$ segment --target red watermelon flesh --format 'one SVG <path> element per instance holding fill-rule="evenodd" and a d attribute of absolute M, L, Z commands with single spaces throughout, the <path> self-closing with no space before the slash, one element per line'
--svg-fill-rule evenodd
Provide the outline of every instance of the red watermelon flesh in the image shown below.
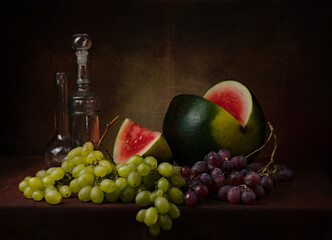
<path fill-rule="evenodd" d="M 117 163 L 121 162 L 125 162 L 128 158 L 134 155 L 142 155 L 145 151 L 151 147 L 156 140 L 160 137 L 161 133 L 156 131 L 153 131 L 140 125 L 129 119 L 125 119 L 120 129 L 117 137 L 115 142 L 115 146 L 113 155 L 114 159 Z"/>
<path fill-rule="evenodd" d="M 248 121 L 250 114 L 252 110 L 252 101 L 250 91 L 244 86 L 240 83 L 235 81 L 225 81 L 216 85 L 207 91 L 203 97 L 215 103 L 224 109 L 228 112 L 235 118 L 239 121 L 242 126 L 245 126 Z"/>

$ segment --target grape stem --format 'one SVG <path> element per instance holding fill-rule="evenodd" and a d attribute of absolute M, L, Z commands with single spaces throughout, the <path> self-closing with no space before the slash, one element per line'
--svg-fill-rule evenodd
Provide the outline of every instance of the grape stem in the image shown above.
<path fill-rule="evenodd" d="M 119 117 L 119 115 L 115 117 L 111 122 L 107 124 L 106 128 L 103 134 L 99 140 L 96 148 L 98 150 L 101 144 L 101 143 L 105 137 L 110 127 Z"/>
<path fill-rule="evenodd" d="M 245 157 L 247 158 L 264 148 L 271 139 L 273 135 L 274 139 L 274 146 L 269 163 L 267 163 L 264 167 L 259 170 L 258 169 L 258 173 L 262 172 L 267 169 L 268 169 L 270 165 L 274 163 L 274 157 L 277 147 L 277 137 L 275 133 L 273 125 L 269 122 L 267 123 L 270 129 L 270 134 L 266 142 L 259 148 L 254 151 Z"/>

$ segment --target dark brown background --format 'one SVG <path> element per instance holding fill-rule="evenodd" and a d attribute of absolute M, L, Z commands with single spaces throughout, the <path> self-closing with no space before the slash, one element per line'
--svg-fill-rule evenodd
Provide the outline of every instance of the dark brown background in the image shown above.
<path fill-rule="evenodd" d="M 133 3 L 122 1 L 59 1 L 1 1 L 1 73 L 2 85 L 0 154 L 41 155 L 44 147 L 54 134 L 54 117 L 55 95 L 53 71 L 69 71 L 69 92 L 74 90 L 75 70 L 74 53 L 71 47 L 71 35 L 77 33 L 89 33 L 93 41 L 90 69 L 93 90 L 101 95 L 102 103 L 101 129 L 118 114 L 121 118 L 108 133 L 104 145 L 112 151 L 114 139 L 123 118 L 128 117 L 149 128 L 161 131 L 164 114 L 172 98 L 177 94 L 186 93 L 201 95 L 214 84 L 227 79 L 236 79 L 248 86 L 255 94 L 265 112 L 266 119 L 272 122 L 276 129 L 279 141 L 277 159 L 292 166 L 302 161 L 319 161 L 331 177 L 331 110 L 331 37 L 331 6 L 329 1 L 242 1 L 238 0 L 202 1 L 137 1 Z M 271 151 L 267 149 L 261 153 L 261 157 L 268 157 Z"/>

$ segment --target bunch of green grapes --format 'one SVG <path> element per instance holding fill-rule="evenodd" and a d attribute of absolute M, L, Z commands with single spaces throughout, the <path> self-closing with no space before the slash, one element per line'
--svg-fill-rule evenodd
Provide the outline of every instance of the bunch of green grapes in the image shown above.
<path fill-rule="evenodd" d="M 156 236 L 160 234 L 160 229 L 167 230 L 171 229 L 172 225 L 172 220 L 180 217 L 180 212 L 177 206 L 183 204 L 184 200 L 184 195 L 181 189 L 187 183 L 180 173 L 181 167 L 165 162 L 158 164 L 158 160 L 151 156 L 143 157 L 136 155 L 132 156 L 124 163 L 115 164 L 110 160 L 105 158 L 102 152 L 94 149 L 92 142 L 87 142 L 81 147 L 77 147 L 71 150 L 68 154 L 60 167 L 52 167 L 46 170 L 39 170 L 34 178 L 29 176 L 20 182 L 19 186 L 19 190 L 23 192 L 25 197 L 36 201 L 40 201 L 44 199 L 50 204 L 59 204 L 63 198 L 67 198 L 73 195 L 77 196 L 83 202 L 91 202 L 99 204 L 105 201 L 110 202 L 120 201 L 125 203 L 136 202 L 141 208 L 146 207 L 146 209 L 141 209 L 136 216 L 137 221 L 146 223 L 152 236 Z"/>

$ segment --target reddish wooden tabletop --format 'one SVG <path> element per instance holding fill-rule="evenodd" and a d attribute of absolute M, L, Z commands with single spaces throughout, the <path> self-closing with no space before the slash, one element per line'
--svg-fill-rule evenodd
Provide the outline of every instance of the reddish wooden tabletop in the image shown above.
<path fill-rule="evenodd" d="M 316 163 L 311 163 L 295 171 L 296 177 L 291 183 L 278 183 L 272 193 L 264 198 L 257 201 L 255 205 L 248 206 L 223 202 L 213 199 L 205 199 L 193 208 L 181 206 L 181 217 L 173 222 L 173 228 L 169 231 L 162 231 L 158 239 L 286 239 L 327 239 L 331 237 L 332 215 L 332 186 L 330 181 Z M 61 204 L 53 206 L 44 201 L 40 202 L 26 199 L 18 189 L 18 183 L 26 176 L 34 174 L 43 167 L 42 157 L 12 156 L 1 156 L 0 195 L 0 239 L 90 239 L 98 237 L 105 237 L 105 239 L 156 239 L 150 236 L 145 226 L 141 223 L 136 222 L 135 216 L 139 208 L 135 203 L 128 204 L 120 203 L 105 203 L 98 205 L 91 203 L 82 203 L 75 197 L 63 200 Z"/>

